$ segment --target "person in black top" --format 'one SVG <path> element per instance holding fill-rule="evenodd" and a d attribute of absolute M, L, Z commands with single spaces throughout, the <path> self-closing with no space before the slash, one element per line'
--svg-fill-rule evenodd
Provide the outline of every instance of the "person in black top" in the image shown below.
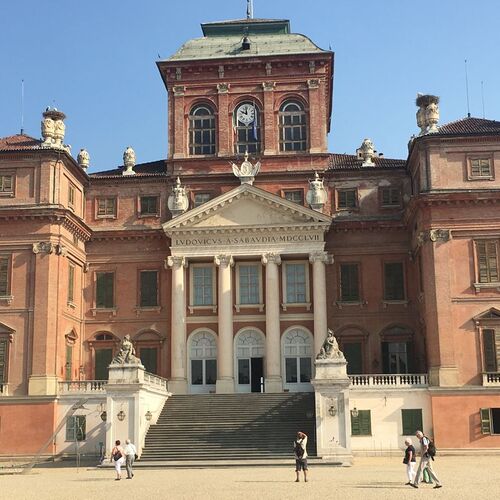
<path fill-rule="evenodd" d="M 405 485 L 410 485 L 413 481 L 415 477 L 416 453 L 415 447 L 412 444 L 412 439 L 408 437 L 405 441 L 405 445 L 407 446 L 405 450 L 405 454 L 403 462 L 406 466 L 406 469 L 408 481 Z"/>

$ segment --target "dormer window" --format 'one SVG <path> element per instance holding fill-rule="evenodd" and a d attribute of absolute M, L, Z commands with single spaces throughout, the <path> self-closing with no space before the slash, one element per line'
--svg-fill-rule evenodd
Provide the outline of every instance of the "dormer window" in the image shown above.
<path fill-rule="evenodd" d="M 303 107 L 298 101 L 285 101 L 280 109 L 279 116 L 279 140 L 281 152 L 302 151 L 306 151 L 307 147 L 306 120 L 306 115 Z"/>
<path fill-rule="evenodd" d="M 214 111 L 209 105 L 200 105 L 192 108 L 189 118 L 189 151 L 190 155 L 214 155 L 216 151 L 216 128 Z"/>
<path fill-rule="evenodd" d="M 233 120 L 234 128 L 235 154 L 254 153 L 259 153 L 261 150 L 260 115 L 258 107 L 252 102 L 244 102 L 235 109 Z"/>

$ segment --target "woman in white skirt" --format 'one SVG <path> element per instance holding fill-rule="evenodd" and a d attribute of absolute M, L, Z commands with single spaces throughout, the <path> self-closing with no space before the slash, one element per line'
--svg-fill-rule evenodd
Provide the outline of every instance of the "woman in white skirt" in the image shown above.
<path fill-rule="evenodd" d="M 411 437 L 405 440 L 405 444 L 407 447 L 405 450 L 405 454 L 403 462 L 406 466 L 406 469 L 408 481 L 405 485 L 411 485 L 415 477 L 416 451 L 412 443 Z"/>
<path fill-rule="evenodd" d="M 111 462 L 114 462 L 115 469 L 117 474 L 116 480 L 121 480 L 121 468 L 125 461 L 125 454 L 124 450 L 121 446 L 120 440 L 116 440 L 115 445 L 112 450 L 111 455 Z"/>

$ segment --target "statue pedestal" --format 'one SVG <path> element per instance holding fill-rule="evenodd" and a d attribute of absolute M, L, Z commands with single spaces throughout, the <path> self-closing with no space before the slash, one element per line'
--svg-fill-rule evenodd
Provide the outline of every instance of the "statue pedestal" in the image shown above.
<path fill-rule="evenodd" d="M 109 367 L 109 373 L 108 384 L 136 384 L 144 382 L 144 375 L 145 369 L 143 365 L 138 363 L 134 364 L 111 364 Z"/>
<path fill-rule="evenodd" d="M 338 357 L 315 360 L 315 378 L 311 381 L 315 391 L 316 425 L 317 451 L 318 456 L 327 461 L 338 463 L 349 467 L 352 463 L 349 394 L 350 381 L 346 373 L 347 362 L 342 355 Z"/>

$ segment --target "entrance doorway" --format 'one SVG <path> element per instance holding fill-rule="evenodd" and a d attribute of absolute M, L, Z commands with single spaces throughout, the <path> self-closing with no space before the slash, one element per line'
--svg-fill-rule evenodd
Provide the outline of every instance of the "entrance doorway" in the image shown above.
<path fill-rule="evenodd" d="M 204 393 L 215 392 L 215 387 L 217 375 L 217 347 L 215 335 L 209 331 L 199 331 L 191 335 L 190 344 L 190 393 Z"/>
<path fill-rule="evenodd" d="M 237 336 L 235 340 L 237 387 L 237 392 L 261 392 L 261 386 L 264 375 L 264 358 L 265 342 L 264 335 L 257 330 L 251 329 L 240 332 Z"/>

